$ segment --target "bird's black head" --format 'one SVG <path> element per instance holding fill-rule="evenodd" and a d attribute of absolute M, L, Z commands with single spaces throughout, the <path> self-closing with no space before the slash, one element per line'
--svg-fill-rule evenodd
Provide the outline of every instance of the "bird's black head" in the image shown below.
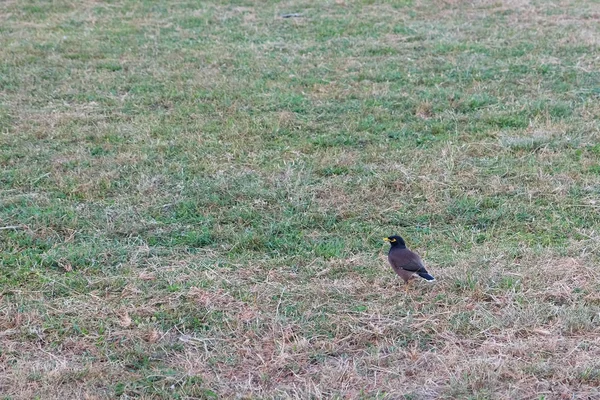
<path fill-rule="evenodd" d="M 406 246 L 405 242 L 403 238 L 397 235 L 395 235 L 382 239 L 386 241 L 390 242 L 392 248 L 393 247 L 405 248 Z"/>

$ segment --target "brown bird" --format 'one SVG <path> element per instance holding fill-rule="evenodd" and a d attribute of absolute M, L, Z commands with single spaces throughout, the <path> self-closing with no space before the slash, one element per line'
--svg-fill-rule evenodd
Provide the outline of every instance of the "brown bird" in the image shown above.
<path fill-rule="evenodd" d="M 419 255 L 418 255 L 407 248 L 404 240 L 401 236 L 394 235 L 383 239 L 385 241 L 390 242 L 391 246 L 388 256 L 388 261 L 396 273 L 404 280 L 406 289 L 408 290 L 408 282 L 417 275 L 429 281 L 433 281 L 436 279 L 428 273 Z"/>

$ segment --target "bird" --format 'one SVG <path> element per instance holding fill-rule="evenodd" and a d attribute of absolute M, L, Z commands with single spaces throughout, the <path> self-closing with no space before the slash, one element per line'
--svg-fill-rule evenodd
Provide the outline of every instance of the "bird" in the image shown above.
<path fill-rule="evenodd" d="M 408 290 L 409 281 L 417 276 L 417 275 L 431 282 L 436 280 L 433 276 L 428 273 L 419 255 L 413 252 L 407 248 L 404 239 L 398 235 L 394 235 L 383 239 L 385 241 L 389 242 L 391 246 L 388 256 L 388 260 L 394 271 L 404 280 L 405 286 L 405 290 Z"/>

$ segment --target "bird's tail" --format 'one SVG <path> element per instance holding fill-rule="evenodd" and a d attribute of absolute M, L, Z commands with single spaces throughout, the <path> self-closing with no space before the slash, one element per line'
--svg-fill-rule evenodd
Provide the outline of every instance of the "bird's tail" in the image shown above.
<path fill-rule="evenodd" d="M 426 272 L 419 272 L 418 275 L 423 278 L 427 280 L 428 281 L 435 281 L 435 278 Z"/>

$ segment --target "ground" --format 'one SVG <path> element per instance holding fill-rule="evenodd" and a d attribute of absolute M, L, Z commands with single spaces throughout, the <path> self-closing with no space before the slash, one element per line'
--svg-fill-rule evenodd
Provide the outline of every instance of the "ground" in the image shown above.
<path fill-rule="evenodd" d="M 523 0 L 267 1 L 7 0 L 0 3 L 0 377 L 0 392 L 4 399 L 213 398 L 600 399 L 600 6 L 597 0 Z M 425 262 L 437 282 L 416 281 L 407 293 L 387 263 L 384 237 L 400 233 Z"/>

